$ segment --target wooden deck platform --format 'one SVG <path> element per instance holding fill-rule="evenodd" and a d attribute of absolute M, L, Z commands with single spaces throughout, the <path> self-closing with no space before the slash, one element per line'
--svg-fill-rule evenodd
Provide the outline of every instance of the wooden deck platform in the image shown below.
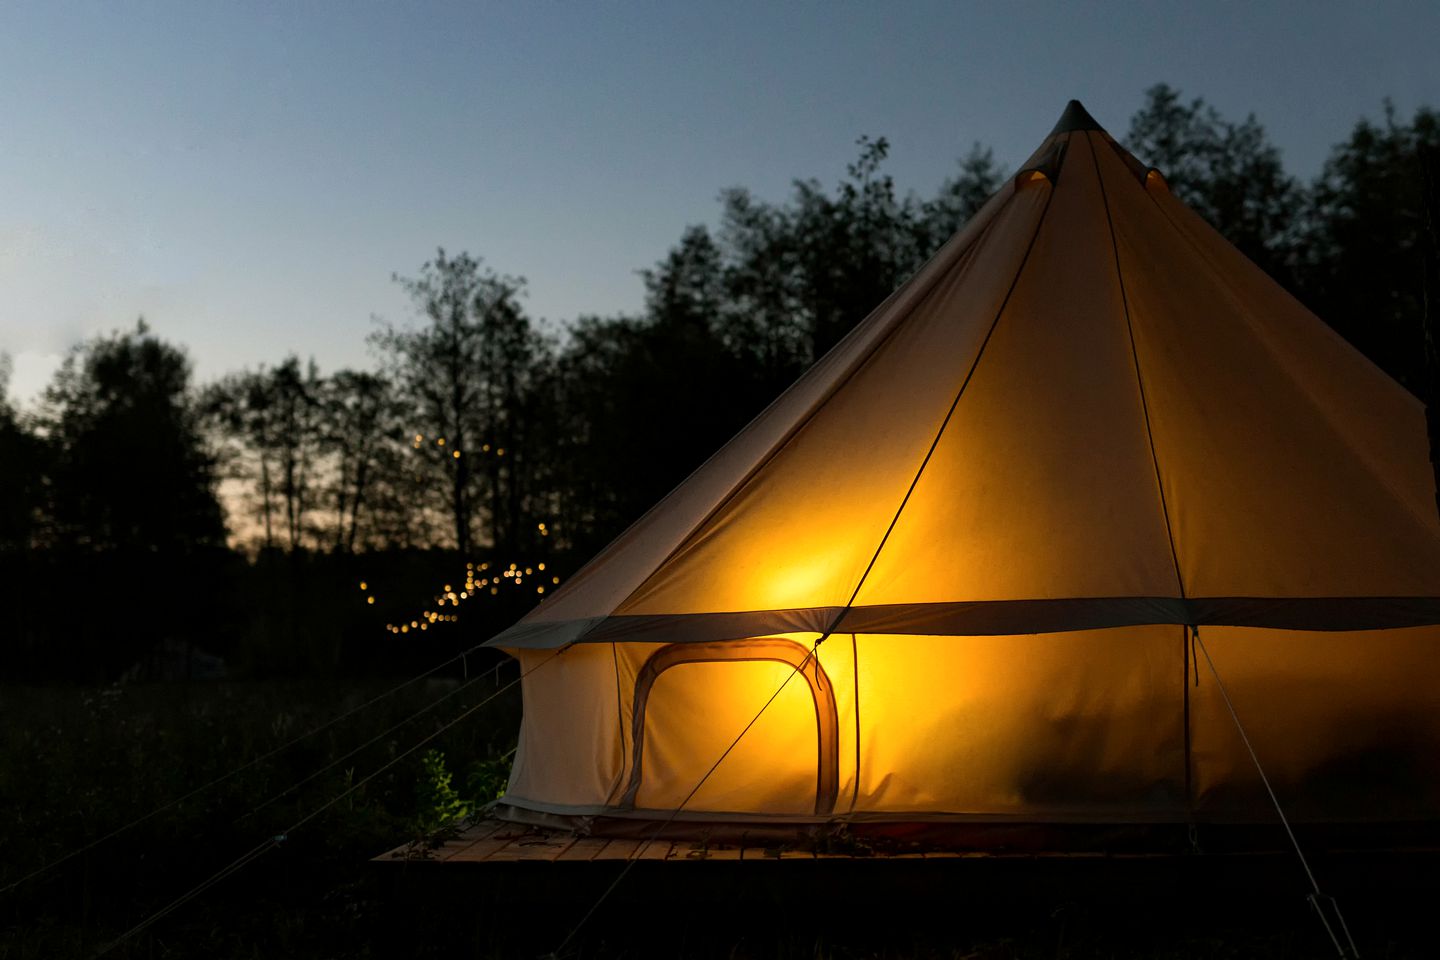
<path fill-rule="evenodd" d="M 696 840 L 613 838 L 580 836 L 556 830 L 486 819 L 471 825 L 439 846 L 407 843 L 375 858 L 376 862 L 499 864 L 521 862 L 553 862 L 557 863 L 643 861 L 700 861 L 857 860 L 856 853 L 819 852 L 776 845 L 773 840 L 757 839 L 753 842 L 721 843 Z M 902 852 L 867 852 L 864 859 L 991 858 L 995 853 L 909 850 Z"/>
<path fill-rule="evenodd" d="M 1189 855 L 1105 851 L 1071 852 L 931 850 L 903 844 L 859 846 L 842 853 L 780 845 L 774 838 L 736 842 L 591 836 L 497 820 L 483 820 L 438 844 L 405 844 L 372 859 L 396 912 L 398 926 L 420 937 L 429 923 L 523 930 L 540 946 L 552 950 L 556 924 L 570 925 L 605 897 L 606 908 L 590 922 L 597 937 L 635 936 L 634 917 L 644 914 L 646 931 L 662 927 L 683 940 L 687 930 L 712 929 L 717 911 L 748 936 L 795 930 L 798 917 L 822 922 L 827 936 L 872 936 L 877 928 L 1026 930 L 1040 918 L 1077 911 L 1124 926 L 1150 922 L 1165 930 L 1206 917 L 1264 929 L 1276 917 L 1310 937 L 1314 922 L 1304 875 L 1290 849 Z M 1400 929 L 1411 917 L 1429 917 L 1431 892 L 1440 888 L 1440 854 L 1435 850 L 1331 850 L 1312 850 L 1310 860 L 1327 892 L 1341 899 L 1365 928 Z"/>
<path fill-rule="evenodd" d="M 1194 855 L 1142 853 L 930 850 L 906 844 L 857 846 L 844 853 L 784 846 L 772 838 L 735 842 L 590 836 L 496 820 L 468 825 L 441 844 L 405 844 L 372 859 L 402 955 L 437 937 L 459 937 L 472 948 L 491 937 L 508 938 L 495 955 L 536 955 L 552 949 L 581 918 L 589 916 L 586 936 L 596 943 L 622 945 L 636 957 L 680 955 L 680 947 L 717 937 L 756 943 L 781 942 L 886 943 L 896 930 L 939 943 L 1060 936 L 1072 921 L 1167 945 L 1180 936 L 1291 937 L 1300 955 L 1322 956 L 1327 948 L 1305 895 L 1310 891 L 1292 850 Z M 1431 915 L 1431 893 L 1440 887 L 1440 852 L 1429 850 L 1348 851 L 1333 849 L 1312 851 L 1311 862 L 1327 892 L 1341 899 L 1358 935 L 1380 944 L 1400 940 Z M 1415 940 L 1430 943 L 1428 927 Z"/>
<path fill-rule="evenodd" d="M 1121 862 L 1146 863 L 1203 860 L 1253 864 L 1274 861 L 1289 864 L 1294 854 L 1287 846 L 1199 857 L 1145 851 L 1087 850 L 1071 851 L 931 849 L 912 843 L 869 845 L 838 851 L 809 849 L 760 834 L 748 840 L 743 833 L 722 843 L 714 840 L 586 836 L 558 829 L 487 819 L 472 823 L 441 844 L 406 843 L 375 858 L 373 862 L 421 865 L 462 864 L 499 866 L 520 863 L 578 864 L 582 863 L 665 862 L 731 862 L 826 861 L 833 865 L 855 862 L 948 860 L 1000 862 Z M 1313 851 L 1323 859 L 1381 856 L 1389 858 L 1401 850 L 1331 850 L 1329 854 Z M 1440 859 L 1440 848 L 1429 846 L 1402 851 L 1430 863 Z"/>

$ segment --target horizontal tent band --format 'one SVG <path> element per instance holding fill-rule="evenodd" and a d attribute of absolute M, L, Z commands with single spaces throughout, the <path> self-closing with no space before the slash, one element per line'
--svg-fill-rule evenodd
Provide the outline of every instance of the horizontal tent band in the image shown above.
<path fill-rule="evenodd" d="M 1188 599 L 1164 597 L 1112 597 L 945 602 L 730 612 L 616 616 L 565 621 L 520 623 L 486 643 L 493 647 L 544 649 L 580 642 L 630 642 L 673 643 L 736 640 L 771 634 L 814 633 L 850 633 L 916 635 L 990 635 L 1035 634 L 1158 624 L 1247 627 L 1310 631 L 1350 631 L 1401 628 L 1440 624 L 1440 597 L 1201 597 Z"/>

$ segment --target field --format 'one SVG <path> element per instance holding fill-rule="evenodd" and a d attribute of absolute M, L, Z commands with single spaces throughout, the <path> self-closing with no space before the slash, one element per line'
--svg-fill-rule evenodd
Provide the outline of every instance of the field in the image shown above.
<path fill-rule="evenodd" d="M 153 684 L 96 688 L 0 687 L 0 888 L 372 698 L 390 685 L 296 681 Z M 83 957 L 93 952 L 266 838 L 273 837 L 496 690 L 489 676 L 460 691 L 458 679 L 423 681 L 302 742 L 0 896 L 0 958 Z M 374 885 L 363 864 L 386 846 L 420 835 L 465 803 L 494 797 L 518 723 L 519 690 L 511 690 L 425 746 L 439 752 L 416 751 L 315 818 L 242 871 L 112 952 L 116 957 L 366 956 L 369 920 L 377 914 Z M 271 803 L 289 787 L 371 739 L 375 742 Z M 405 720 L 446 693 L 453 695 L 433 710 Z"/>
<path fill-rule="evenodd" d="M 444 834 L 443 822 L 491 798 L 502 784 L 519 717 L 519 693 L 511 689 L 407 756 L 405 751 L 490 696 L 514 674 L 512 668 L 463 687 L 457 677 L 414 684 L 0 896 L 0 960 L 90 956 L 257 844 L 285 835 L 251 863 L 114 948 L 108 957 L 167 958 L 541 956 L 554 949 L 609 877 L 569 891 L 531 885 L 499 890 L 472 876 L 423 877 L 415 869 L 372 865 L 369 858 L 408 839 Z M 985 890 L 941 880 L 921 889 L 782 890 L 717 886 L 677 889 L 671 877 L 637 869 L 567 951 L 567 956 L 938 960 L 942 958 L 1301 957 L 1330 955 L 1298 882 L 1252 903 L 1206 894 L 1179 902 L 1083 888 Z M 0 689 L 0 888 L 369 700 L 390 685 L 380 682 L 269 681 Z M 1418 908 L 1387 902 L 1347 902 L 1365 957 L 1421 957 L 1424 888 L 1415 890 Z M 398 761 L 293 832 L 289 828 L 391 761 Z"/>

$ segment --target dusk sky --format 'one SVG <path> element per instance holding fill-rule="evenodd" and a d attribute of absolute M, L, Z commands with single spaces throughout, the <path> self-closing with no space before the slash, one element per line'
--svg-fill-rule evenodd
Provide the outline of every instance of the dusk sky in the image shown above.
<path fill-rule="evenodd" d="M 69 3 L 7 3 L 0 14 L 0 349 L 13 359 L 12 397 L 27 401 L 41 389 L 71 343 L 146 318 L 163 337 L 187 346 L 201 380 L 298 353 L 331 368 L 372 365 L 364 344 L 375 315 L 402 322 L 410 313 L 391 273 L 413 274 L 438 246 L 475 253 L 500 272 L 528 277 L 530 313 L 558 327 L 581 314 L 636 310 L 643 294 L 636 271 L 657 261 L 690 223 L 715 221 L 719 189 L 737 184 L 779 201 L 795 176 L 837 181 L 863 133 L 891 140 L 890 171 L 902 188 L 930 194 L 975 140 L 990 146 L 1009 168 L 1041 141 L 1071 96 L 1120 137 L 1147 87 L 1162 80 L 1238 119 L 1253 110 L 1296 174 L 1311 177 L 1360 116 L 1378 117 L 1388 95 L 1403 115 L 1440 100 L 1440 2 L 1118 3 L 725 2 L 721 3 Z"/>

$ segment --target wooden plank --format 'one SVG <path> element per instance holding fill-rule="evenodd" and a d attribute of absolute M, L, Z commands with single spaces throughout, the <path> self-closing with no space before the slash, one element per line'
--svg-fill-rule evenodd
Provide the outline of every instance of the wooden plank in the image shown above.
<path fill-rule="evenodd" d="M 381 862 L 404 862 L 414 859 L 421 859 L 424 851 L 412 842 L 404 844 L 382 854 L 374 859 Z"/>
<path fill-rule="evenodd" d="M 433 848 L 420 855 L 420 859 L 431 859 L 442 862 L 449 859 L 457 853 L 471 845 L 475 841 L 463 838 L 457 838 L 446 842 L 437 848 Z"/>
<path fill-rule="evenodd" d="M 491 852 L 486 858 L 486 862 L 511 862 L 518 861 L 551 862 L 567 848 L 572 841 L 542 834 L 528 834 L 514 838 L 507 844 Z"/>
<path fill-rule="evenodd" d="M 741 858 L 742 850 L 739 846 L 731 845 L 711 845 L 708 850 L 707 859 L 727 861 L 739 861 Z"/>
<path fill-rule="evenodd" d="M 655 839 L 648 842 L 637 852 L 634 858 L 642 860 L 666 860 L 670 855 L 674 844 L 668 840 Z"/>
<path fill-rule="evenodd" d="M 476 843 L 489 838 L 500 832 L 507 824 L 500 821 L 486 820 L 473 825 L 463 832 L 455 841 L 447 842 L 444 855 L 437 858 L 443 861 L 449 860 L 468 849 Z"/>
<path fill-rule="evenodd" d="M 405 843 L 375 859 L 380 860 L 420 861 L 443 862 L 450 860 L 472 846 L 476 842 L 491 836 L 507 826 L 514 827 L 515 825 L 493 820 L 486 820 L 468 826 L 455 837 L 448 839 L 438 846 L 431 847 L 418 842 Z"/>
<path fill-rule="evenodd" d="M 723 844 L 710 844 L 699 841 L 677 841 L 670 855 L 669 860 L 702 860 L 735 861 L 740 860 L 741 850 L 738 846 Z"/>
<path fill-rule="evenodd" d="M 579 837 L 568 848 L 556 857 L 556 862 L 568 862 L 587 861 L 592 859 L 609 844 L 608 839 L 593 837 Z"/>
<path fill-rule="evenodd" d="M 632 839 L 612 839 L 604 849 L 593 858 L 597 860 L 627 860 L 632 858 L 644 841 Z"/>
<path fill-rule="evenodd" d="M 374 858 L 385 862 L 575 862 L 593 860 L 622 861 L 637 859 L 656 861 L 819 860 L 845 860 L 984 859 L 1026 857 L 1035 858 L 1035 854 L 999 854 L 989 851 L 933 850 L 909 846 L 902 851 L 820 852 L 779 843 L 773 838 L 741 838 L 740 843 L 712 843 L 705 838 L 672 841 L 667 839 L 582 837 L 562 829 L 536 827 L 492 819 L 480 821 L 465 828 L 459 835 L 434 848 L 412 843 L 403 845 Z M 1113 856 L 1104 853 L 1063 851 L 1042 855 L 1059 860 L 1090 860 Z"/>
<path fill-rule="evenodd" d="M 512 830 L 502 829 L 458 852 L 450 858 L 448 862 L 456 863 L 463 862 L 482 862 L 487 860 L 494 854 L 525 833 L 525 828 L 517 827 Z"/>
<path fill-rule="evenodd" d="M 708 852 L 705 845 L 695 841 L 682 840 L 674 842 L 670 855 L 671 860 L 696 860 L 705 859 Z"/>
<path fill-rule="evenodd" d="M 742 846 L 740 859 L 744 861 L 755 860 L 776 860 L 780 859 L 782 851 L 778 846 L 771 846 L 747 844 Z"/>
<path fill-rule="evenodd" d="M 560 848 L 554 851 L 551 857 L 552 863 L 568 851 L 580 838 L 575 835 L 569 835 L 571 836 L 556 838 L 564 841 Z"/>

